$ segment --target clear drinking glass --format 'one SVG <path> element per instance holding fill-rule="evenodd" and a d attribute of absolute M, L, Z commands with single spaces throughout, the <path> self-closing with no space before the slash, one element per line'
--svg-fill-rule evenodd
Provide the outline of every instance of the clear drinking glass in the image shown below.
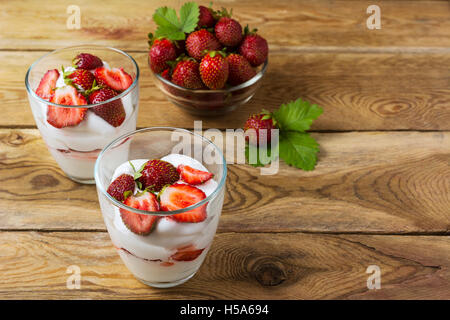
<path fill-rule="evenodd" d="M 159 287 L 172 287 L 185 282 L 195 274 L 201 265 L 209 249 L 215 234 L 221 213 L 224 196 L 224 189 L 227 171 L 225 159 L 220 149 L 208 139 L 187 130 L 167 127 L 154 127 L 139 130 L 122 136 L 112 142 L 104 148 L 98 157 L 95 167 L 95 177 L 100 205 L 105 223 L 112 242 L 126 266 L 138 280 L 150 286 Z M 210 172 L 214 174 L 213 181 L 213 187 L 205 199 L 192 206 L 180 210 L 151 212 L 132 208 L 115 199 L 107 193 L 107 189 L 111 182 L 116 168 L 128 160 L 145 159 L 159 159 L 170 154 L 179 154 L 192 157 L 197 160 Z M 150 234 L 145 236 L 138 235 L 128 230 L 123 223 L 120 216 L 120 208 L 139 214 L 160 216 L 156 226 Z M 207 218 L 203 221 L 198 223 L 174 222 L 168 216 L 189 211 L 200 206 L 206 206 Z M 191 261 L 178 261 L 172 256 L 184 248 L 194 248 L 202 253 Z"/>
<path fill-rule="evenodd" d="M 136 124 L 138 111 L 139 89 L 139 67 L 133 58 L 123 51 L 113 48 L 94 45 L 84 45 L 58 49 L 43 56 L 32 64 L 26 73 L 25 83 L 30 104 L 36 124 L 50 152 L 60 167 L 68 177 L 77 182 L 91 184 L 95 183 L 94 176 L 94 167 L 97 156 L 104 146 L 113 139 L 126 133 L 136 130 Z M 85 119 L 77 126 L 57 128 L 47 122 L 47 106 L 51 105 L 60 108 L 92 108 L 94 105 L 72 106 L 60 105 L 44 100 L 35 93 L 41 79 L 48 70 L 55 69 L 61 70 L 61 66 L 67 67 L 72 65 L 72 60 L 80 53 L 89 53 L 98 57 L 108 64 L 109 68 L 123 68 L 134 80 L 130 87 L 118 95 L 111 99 L 95 105 L 97 106 L 114 102 L 120 99 L 126 112 L 126 117 L 123 123 L 117 127 L 112 126 L 89 110 L 87 112 Z"/>

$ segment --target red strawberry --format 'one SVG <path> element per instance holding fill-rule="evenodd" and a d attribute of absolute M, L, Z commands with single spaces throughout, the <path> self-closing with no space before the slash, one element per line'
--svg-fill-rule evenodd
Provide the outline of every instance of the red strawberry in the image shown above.
<path fill-rule="evenodd" d="M 41 80 L 36 90 L 36 94 L 40 97 L 46 100 L 50 100 L 50 99 L 53 94 L 56 87 L 56 83 L 59 77 L 59 73 L 57 69 L 55 69 L 47 71 Z"/>
<path fill-rule="evenodd" d="M 141 176 L 137 179 L 142 184 L 143 188 L 146 188 L 150 191 L 155 192 L 159 192 L 164 186 L 168 184 L 172 184 L 179 180 L 179 175 L 176 168 L 168 162 L 157 159 L 153 159 L 148 161 L 141 172 Z"/>
<path fill-rule="evenodd" d="M 202 29 L 197 31 L 193 32 L 187 37 L 186 42 L 186 50 L 190 56 L 197 60 L 201 60 L 205 54 L 205 51 L 220 50 L 222 47 L 220 43 L 214 35 L 205 29 Z"/>
<path fill-rule="evenodd" d="M 166 69 L 160 74 L 161 76 L 162 77 L 167 80 L 170 81 L 171 81 L 171 69 L 169 68 L 167 69 Z"/>
<path fill-rule="evenodd" d="M 153 230 L 159 217 L 154 215 L 138 214 L 121 208 L 120 211 L 122 220 L 128 229 L 134 233 L 140 235 L 146 235 L 150 234 Z M 125 198 L 124 204 L 136 209 L 144 210 L 149 211 L 158 211 L 160 210 L 156 196 L 150 192 L 145 192 L 142 194 L 129 196 L 126 200 Z"/>
<path fill-rule="evenodd" d="M 203 87 L 203 83 L 200 76 L 199 69 L 199 63 L 192 59 L 188 59 L 190 60 L 186 60 L 178 62 L 172 74 L 172 82 L 177 85 L 190 89 L 199 89 Z"/>
<path fill-rule="evenodd" d="M 129 74 L 125 72 L 123 68 L 114 68 L 110 70 L 104 67 L 100 67 L 95 70 L 94 74 L 98 84 L 107 86 L 115 90 L 120 92 L 126 90 L 133 82 L 133 78 Z"/>
<path fill-rule="evenodd" d="M 253 115 L 249 117 L 244 126 L 244 131 L 246 135 L 246 140 L 251 142 L 256 140 L 258 143 L 263 135 L 267 137 L 267 143 L 271 143 L 271 129 L 276 129 L 275 124 L 270 114 L 264 113 L 259 114 Z M 260 131 L 261 129 L 265 129 L 265 131 Z"/>
<path fill-rule="evenodd" d="M 119 201 L 124 201 L 126 197 L 124 193 L 130 191 L 132 196 L 135 189 L 135 182 L 133 176 L 126 174 L 122 174 L 113 181 L 109 186 L 106 192 Z"/>
<path fill-rule="evenodd" d="M 95 79 L 94 75 L 89 71 L 85 69 L 79 69 L 75 70 L 67 75 L 67 79 L 69 79 L 70 84 L 75 84 L 78 88 L 86 91 L 92 88 L 93 83 Z"/>
<path fill-rule="evenodd" d="M 243 56 L 249 61 L 251 65 L 255 67 L 260 65 L 266 61 L 268 56 L 268 45 L 266 40 L 262 37 L 256 34 L 247 34 L 239 47 L 239 53 Z"/>
<path fill-rule="evenodd" d="M 177 57 L 186 52 L 185 47 L 185 40 L 178 40 L 174 42 L 175 49 L 176 51 L 176 55 Z"/>
<path fill-rule="evenodd" d="M 57 128 L 60 128 L 78 125 L 85 117 L 87 108 L 70 108 L 51 106 L 49 104 L 47 112 L 47 122 Z M 77 91 L 74 87 L 70 86 L 66 86 L 61 88 L 56 89 L 54 94 L 51 99 L 50 102 L 63 105 L 74 106 L 86 105 L 87 103 L 86 99 L 80 94 Z"/>
<path fill-rule="evenodd" d="M 114 127 L 118 127 L 122 124 L 126 117 L 126 113 L 121 100 L 118 99 L 111 102 L 104 104 L 92 107 L 93 112 L 100 117 L 110 124 Z M 96 104 L 113 98 L 117 96 L 117 92 L 107 87 L 99 89 L 93 92 L 89 95 L 89 104 Z"/>
<path fill-rule="evenodd" d="M 163 189 L 162 193 L 160 193 L 160 197 L 161 209 L 165 211 L 172 211 L 185 208 L 195 204 L 206 198 L 205 192 L 191 185 L 177 183 Z M 171 218 L 178 222 L 186 222 L 195 223 L 204 221 L 207 217 L 206 204 L 183 213 L 172 215 Z"/>
<path fill-rule="evenodd" d="M 199 6 L 199 12 L 200 10 L 198 25 L 199 28 L 203 27 L 208 28 L 213 27 L 215 23 L 215 20 L 212 13 L 210 9 L 204 6 Z"/>
<path fill-rule="evenodd" d="M 73 64 L 77 66 L 79 68 L 90 70 L 103 66 L 103 63 L 101 59 L 96 56 L 93 55 L 88 53 L 79 53 L 73 60 Z"/>
<path fill-rule="evenodd" d="M 171 256 L 170 258 L 176 261 L 192 261 L 196 259 L 204 250 L 205 249 L 197 249 L 194 245 L 190 245 L 185 247 L 178 249 L 176 253 Z"/>
<path fill-rule="evenodd" d="M 230 54 L 227 59 L 229 66 L 229 73 L 228 82 L 232 85 L 238 85 L 247 81 L 254 77 L 256 75 L 256 71 L 252 67 L 248 61 L 242 56 L 238 54 Z"/>
<path fill-rule="evenodd" d="M 243 37 L 241 24 L 235 20 L 231 18 L 227 17 L 222 17 L 215 26 L 215 34 L 217 38 L 224 46 L 231 47 L 237 46 L 241 42 Z"/>
<path fill-rule="evenodd" d="M 201 61 L 199 69 L 201 77 L 205 85 L 210 88 L 214 90 L 223 88 L 228 78 L 229 72 L 229 66 L 227 61 L 221 52 L 213 51 L 206 54 Z"/>
<path fill-rule="evenodd" d="M 177 169 L 180 174 L 181 179 L 185 182 L 189 184 L 194 185 L 202 184 L 207 181 L 213 177 L 212 173 L 195 169 L 189 166 L 180 164 Z"/>
<path fill-rule="evenodd" d="M 151 69 L 156 73 L 160 73 L 170 66 L 166 63 L 169 61 L 172 61 L 176 59 L 177 55 L 177 48 L 171 40 L 165 39 L 155 39 L 150 49 L 149 54 L 149 61 Z"/>

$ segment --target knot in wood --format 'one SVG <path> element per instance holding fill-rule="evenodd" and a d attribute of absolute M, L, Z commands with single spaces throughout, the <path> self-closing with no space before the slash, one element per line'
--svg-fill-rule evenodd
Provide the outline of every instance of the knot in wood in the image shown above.
<path fill-rule="evenodd" d="M 268 261 L 268 259 L 264 259 L 264 260 L 256 262 L 254 265 L 252 272 L 259 283 L 264 286 L 276 286 L 284 282 L 287 278 L 286 273 L 284 267 L 282 263 L 278 261 Z"/>

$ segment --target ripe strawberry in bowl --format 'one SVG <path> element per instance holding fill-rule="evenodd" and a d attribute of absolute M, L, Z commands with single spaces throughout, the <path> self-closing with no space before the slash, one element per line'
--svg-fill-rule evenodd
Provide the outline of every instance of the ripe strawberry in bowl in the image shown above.
<path fill-rule="evenodd" d="M 157 27 L 154 34 L 150 34 L 149 64 L 157 87 L 166 95 L 167 99 L 188 112 L 199 115 L 218 115 L 227 113 L 250 100 L 260 86 L 268 64 L 268 50 L 267 41 L 255 30 L 250 31 L 249 27 L 242 28 L 241 23 L 232 16 L 231 11 L 225 9 L 215 10 L 189 2 L 182 5 L 179 16 L 174 9 L 164 7 L 157 9 L 153 17 Z M 175 50 L 175 44 L 183 42 L 185 50 Z M 165 22 L 169 20 L 173 22 L 170 26 Z"/>
<path fill-rule="evenodd" d="M 139 69 L 133 58 L 124 52 L 116 49 L 100 46 L 76 46 L 56 50 L 42 57 L 31 66 L 26 75 L 26 86 L 31 107 L 37 126 L 51 153 L 61 168 L 69 178 L 82 183 L 94 183 L 94 165 L 96 157 L 102 148 L 112 139 L 130 131 L 135 130 L 138 104 L 138 87 Z"/>

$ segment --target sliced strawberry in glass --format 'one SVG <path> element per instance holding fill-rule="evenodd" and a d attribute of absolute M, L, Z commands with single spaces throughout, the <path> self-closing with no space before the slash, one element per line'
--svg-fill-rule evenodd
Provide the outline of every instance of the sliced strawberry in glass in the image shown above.
<path fill-rule="evenodd" d="M 193 186 L 178 183 L 164 188 L 160 194 L 161 209 L 165 211 L 172 211 L 185 208 L 193 205 L 201 201 L 206 198 L 205 192 Z M 201 206 L 183 213 L 181 213 L 170 216 L 170 218 L 178 222 L 185 222 L 196 223 L 204 221 L 207 217 L 206 204 L 201 205 Z"/>
<path fill-rule="evenodd" d="M 150 234 L 153 230 L 159 217 L 157 216 L 142 214 L 135 213 L 121 208 L 120 211 L 122 220 L 127 228 L 132 232 L 139 235 L 146 235 Z M 152 192 L 145 192 L 139 195 L 133 195 L 128 197 L 123 203 L 133 208 L 148 211 L 159 211 L 159 205 L 156 197 Z"/>
<path fill-rule="evenodd" d="M 53 126 L 57 128 L 69 127 L 78 125 L 85 117 L 88 108 L 70 108 L 58 107 L 49 105 L 47 112 L 47 122 Z M 70 86 L 66 86 L 61 88 L 56 89 L 54 95 L 51 97 L 50 102 L 57 104 L 72 106 L 78 106 L 87 104 L 87 102 L 83 95 L 79 94 L 75 88 Z"/>
<path fill-rule="evenodd" d="M 123 68 L 117 68 L 109 69 L 105 67 L 101 67 L 96 69 L 95 70 L 94 75 L 96 79 L 98 84 L 105 85 L 117 91 L 123 91 L 130 87 L 133 82 L 133 78 L 129 74 L 125 72 Z"/>

